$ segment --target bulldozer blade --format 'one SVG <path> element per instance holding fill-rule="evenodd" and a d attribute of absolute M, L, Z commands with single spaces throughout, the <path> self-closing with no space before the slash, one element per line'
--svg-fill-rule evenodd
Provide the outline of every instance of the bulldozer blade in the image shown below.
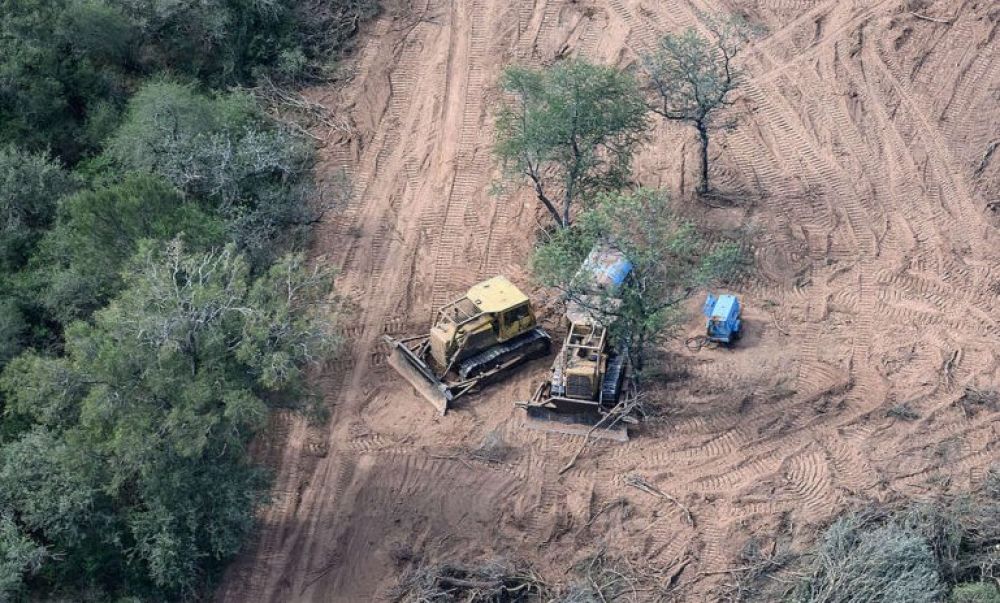
<path fill-rule="evenodd" d="M 441 415 L 445 415 L 452 397 L 450 390 L 434 376 L 433 371 L 406 347 L 404 343 L 388 340 L 393 347 L 388 357 L 388 364 L 407 381 L 412 385 L 414 389 L 433 405 Z"/>
<path fill-rule="evenodd" d="M 627 426 L 619 422 L 609 427 L 599 426 L 594 430 L 594 426 L 601 420 L 600 416 L 587 413 L 575 414 L 558 413 L 538 406 L 530 406 L 526 408 L 527 412 L 524 425 L 528 429 L 566 435 L 589 436 L 596 439 L 605 439 L 623 443 L 629 441 Z"/>

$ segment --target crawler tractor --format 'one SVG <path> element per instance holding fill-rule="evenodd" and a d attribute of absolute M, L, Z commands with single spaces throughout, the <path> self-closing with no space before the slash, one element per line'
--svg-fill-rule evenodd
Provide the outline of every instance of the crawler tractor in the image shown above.
<path fill-rule="evenodd" d="M 389 364 L 406 379 L 443 415 L 455 399 L 518 365 L 531 359 L 546 355 L 550 348 L 550 337 L 538 326 L 528 298 L 504 277 L 498 276 L 473 286 L 464 297 L 445 305 L 439 312 L 429 334 L 399 339 L 385 336 L 385 341 L 390 345 Z"/>
<path fill-rule="evenodd" d="M 631 272 L 631 264 L 620 251 L 600 245 L 591 252 L 577 276 L 583 281 L 587 293 L 567 303 L 566 321 L 568 332 L 561 350 L 553 363 L 549 379 L 537 387 L 530 401 L 517 403 L 527 410 L 529 427 L 555 432 L 576 434 L 589 432 L 592 426 L 599 423 L 608 428 L 600 431 L 599 436 L 622 440 L 628 439 L 624 422 L 631 418 L 623 415 L 614 421 L 606 420 L 605 416 L 632 395 L 628 357 L 624 350 L 616 348 L 611 341 L 605 310 L 612 310 L 618 301 L 615 296 Z"/>

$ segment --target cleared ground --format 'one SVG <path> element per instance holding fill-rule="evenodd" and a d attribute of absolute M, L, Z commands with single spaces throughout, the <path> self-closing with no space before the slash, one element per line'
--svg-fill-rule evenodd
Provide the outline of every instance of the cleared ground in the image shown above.
<path fill-rule="evenodd" d="M 677 125 L 658 125 L 637 164 L 641 183 L 669 188 L 708 227 L 750 226 L 756 237 L 754 271 L 738 289 L 747 309 L 748 337 L 735 351 L 687 351 L 682 339 L 698 330 L 697 314 L 659 362 L 666 376 L 656 390 L 668 413 L 627 444 L 595 445 L 566 475 L 556 475 L 581 440 L 519 429 L 523 417 L 512 405 L 544 377 L 549 360 L 538 361 L 441 418 L 385 365 L 381 336 L 426 331 L 433 310 L 478 280 L 501 272 L 530 289 L 524 265 L 536 230 L 536 205 L 526 189 L 490 193 L 496 174 L 490 151 L 497 76 L 507 63 L 547 64 L 562 54 L 626 66 L 665 32 L 699 25 L 699 11 L 733 10 L 728 4 L 706 0 L 416 0 L 408 10 L 389 13 L 368 28 L 348 85 L 311 94 L 349 122 L 341 131 L 324 132 L 322 180 L 346 168 L 357 191 L 348 208 L 320 228 L 316 252 L 343 269 L 338 288 L 358 304 L 347 351 L 320 379 L 333 415 L 327 426 L 315 427 L 289 416 L 278 417 L 258 448 L 278 472 L 273 504 L 265 510 L 260 538 L 229 572 L 218 598 L 229 601 L 357 601 L 375 599 L 415 562 L 506 555 L 530 560 L 552 581 L 595 542 L 660 569 L 689 560 L 677 586 L 688 601 L 711 600 L 749 536 L 770 540 L 779 528 L 799 541 L 850 503 L 969 489 L 996 459 L 1000 411 L 962 399 L 967 388 L 1000 388 L 1000 222 L 989 204 L 999 201 L 1000 159 L 991 155 L 1000 140 L 1000 7 L 990 1 L 749 0 L 736 4 L 769 31 L 746 54 L 748 81 L 731 115 L 739 120 L 712 145 L 714 183 L 739 206 L 705 211 L 688 199 L 696 168 L 692 132 Z M 636 472 L 691 508 L 696 526 L 689 526 L 680 510 L 624 484 Z M 486 463 L 468 455 L 489 436 L 511 448 L 503 463 Z M 608 511 L 587 524 L 606 503 L 622 495 L 631 501 L 632 515 Z"/>

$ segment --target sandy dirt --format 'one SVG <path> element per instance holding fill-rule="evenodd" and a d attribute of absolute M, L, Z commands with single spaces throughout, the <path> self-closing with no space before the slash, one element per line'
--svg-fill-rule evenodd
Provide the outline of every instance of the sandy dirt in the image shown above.
<path fill-rule="evenodd" d="M 342 132 L 323 132 L 321 182 L 346 169 L 355 184 L 354 200 L 319 229 L 316 253 L 342 269 L 337 288 L 358 306 L 344 333 L 348 350 L 318 378 L 333 416 L 321 427 L 280 414 L 256 448 L 277 471 L 273 503 L 264 512 L 260 537 L 231 568 L 217 597 L 225 601 L 364 601 L 382 598 L 400 574 L 415 564 L 449 559 L 469 562 L 496 555 L 525 559 L 556 583 L 575 560 L 600 542 L 630 558 L 661 569 L 689 560 L 676 588 L 684 601 L 714 600 L 748 538 L 771 539 L 778 524 L 799 543 L 849 504 L 969 489 L 998 457 L 999 410 L 962 401 L 966 388 L 1000 388 L 1000 217 L 1000 158 L 989 154 L 1000 140 L 1000 7 L 988 0 L 746 0 L 731 5 L 707 0 L 416 0 L 408 11 L 391 11 L 367 28 L 347 84 L 310 92 L 351 125 Z M 746 308 L 747 336 L 735 350 L 687 350 L 683 340 L 699 330 L 698 300 L 691 300 L 690 319 L 663 353 L 654 392 L 666 412 L 624 444 L 603 442 L 588 450 L 568 474 L 556 475 L 581 439 L 523 430 L 513 400 L 527 398 L 551 360 L 538 360 L 441 418 L 386 366 L 381 335 L 425 332 L 434 309 L 480 279 L 502 272 L 534 293 L 525 266 L 540 215 L 527 187 L 491 193 L 497 174 L 490 150 L 497 75 L 511 62 L 541 65 L 569 55 L 627 67 L 664 32 L 700 26 L 699 11 L 735 8 L 768 30 L 744 55 L 748 79 L 732 112 L 736 126 L 716 136 L 711 149 L 713 182 L 736 206 L 710 210 L 690 199 L 696 169 L 693 131 L 659 123 L 637 162 L 639 182 L 668 188 L 708 232 L 741 227 L 755 234 L 753 271 L 737 288 Z M 627 486 L 625 477 L 635 472 L 684 503 L 694 514 L 693 528 L 678 508 Z M 503 463 L 487 463 L 469 454 L 487 438 L 498 438 L 511 448 Z M 631 513 L 594 513 L 619 496 L 629 498 Z M 908 420 L 890 411 L 903 405 L 913 413 Z"/>

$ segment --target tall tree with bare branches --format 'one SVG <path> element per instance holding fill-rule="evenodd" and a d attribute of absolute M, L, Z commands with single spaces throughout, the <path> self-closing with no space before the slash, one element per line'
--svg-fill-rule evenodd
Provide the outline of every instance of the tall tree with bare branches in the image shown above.
<path fill-rule="evenodd" d="M 747 22 L 735 17 L 721 19 L 706 17 L 707 36 L 692 27 L 679 34 L 668 34 L 661 39 L 657 49 L 641 58 L 641 64 L 645 77 L 644 86 L 651 110 L 666 119 L 690 123 L 697 129 L 700 145 L 700 181 L 697 189 L 700 194 L 709 191 L 708 150 L 711 131 L 717 127 L 713 120 L 719 110 L 730 104 L 730 95 L 740 84 L 741 74 L 734 61 L 750 38 L 752 31 Z"/>

